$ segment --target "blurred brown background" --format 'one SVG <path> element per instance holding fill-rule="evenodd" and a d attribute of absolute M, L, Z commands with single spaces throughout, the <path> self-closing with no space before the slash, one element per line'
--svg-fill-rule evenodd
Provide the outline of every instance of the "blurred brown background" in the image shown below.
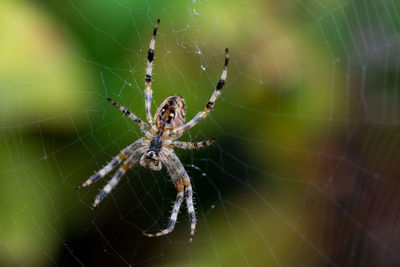
<path fill-rule="evenodd" d="M 322 1 L 318 0 L 278 1 L 124 1 L 118 0 L 96 1 L 41 1 L 3 0 L 0 7 L 0 266 L 124 266 L 129 265 L 158 266 L 400 266 L 400 201 L 399 162 L 400 2 L 392 0 Z M 176 151 L 193 181 L 198 219 L 197 231 L 192 246 L 185 245 L 189 235 L 189 223 L 184 206 L 174 233 L 161 238 L 149 239 L 140 234 L 147 229 L 153 231 L 166 227 L 176 192 L 165 170 L 157 173 L 138 167 L 132 168 L 109 197 L 93 212 L 89 206 L 109 177 L 79 192 L 74 189 L 141 134 L 139 129 L 105 100 L 110 96 L 144 119 L 144 75 L 147 49 L 156 18 L 162 19 L 156 44 L 153 86 L 153 112 L 167 95 L 178 94 L 186 99 L 188 119 L 203 108 L 219 78 L 222 69 L 225 46 L 232 50 L 227 82 L 213 112 L 206 120 L 182 136 L 181 140 L 198 141 L 213 137 L 218 141 L 211 148 L 195 151 Z"/>

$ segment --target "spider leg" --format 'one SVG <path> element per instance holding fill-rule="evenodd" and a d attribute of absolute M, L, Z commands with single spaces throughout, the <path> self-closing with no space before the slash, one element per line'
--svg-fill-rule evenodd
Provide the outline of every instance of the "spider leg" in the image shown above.
<path fill-rule="evenodd" d="M 166 156 L 165 159 L 163 154 L 162 156 L 163 162 L 166 166 L 173 182 L 178 192 L 173 209 L 171 213 L 169 224 L 167 228 L 156 233 L 151 233 L 151 234 L 143 232 L 144 235 L 150 237 L 156 237 L 160 236 L 165 235 L 173 231 L 175 226 L 180 207 L 184 197 L 184 190 L 183 192 L 184 187 L 182 181 L 180 173 L 182 173 L 181 167 L 184 168 L 175 154 L 171 154 L 171 156 Z M 183 169 L 184 175 L 188 176 L 187 175 L 184 169 Z"/>
<path fill-rule="evenodd" d="M 229 57 L 229 51 L 226 47 L 225 54 L 225 61 L 224 68 L 219 81 L 217 84 L 213 94 L 212 95 L 209 101 L 206 105 L 203 111 L 199 112 L 194 118 L 182 126 L 176 129 L 171 132 L 171 135 L 178 135 L 190 129 L 196 125 L 201 121 L 206 118 L 212 109 L 216 100 L 221 93 L 221 91 L 225 83 L 226 78 L 227 76 Z"/>
<path fill-rule="evenodd" d="M 169 233 L 173 231 L 178 213 L 179 213 L 179 209 L 183 199 L 183 189 L 186 195 L 187 207 L 191 223 L 191 232 L 188 244 L 192 242 L 195 231 L 196 225 L 196 218 L 194 210 L 193 200 L 192 196 L 193 196 L 192 188 L 190 183 L 190 179 L 187 173 L 182 164 L 174 152 L 171 150 L 166 156 L 164 155 L 162 156 L 162 160 L 166 167 L 178 191 L 178 195 L 171 216 L 169 227 L 166 229 L 154 234 L 150 234 L 144 233 L 143 234 L 150 237 L 161 236 Z"/>
<path fill-rule="evenodd" d="M 189 142 L 174 141 L 170 144 L 174 147 L 176 147 L 184 149 L 194 149 L 201 148 L 209 146 L 215 142 L 215 139 L 209 139 L 204 141 L 198 142 L 193 142 L 195 143 Z"/>
<path fill-rule="evenodd" d="M 120 154 L 115 157 L 105 166 L 100 170 L 93 175 L 81 185 L 75 188 L 78 190 L 88 186 L 102 178 L 106 175 L 117 166 L 120 162 L 128 157 L 132 153 L 134 149 L 137 145 L 139 140 L 138 141 L 128 146 L 121 151 Z"/>
<path fill-rule="evenodd" d="M 181 191 L 178 191 L 178 192 L 173 209 L 171 213 L 169 224 L 167 228 L 156 233 L 149 233 L 143 232 L 144 235 L 148 237 L 157 237 L 168 234 L 169 233 L 173 231 L 176 223 L 178 214 L 180 209 L 180 207 L 183 201 L 184 196 L 184 192 L 181 188 Z"/>
<path fill-rule="evenodd" d="M 187 207 L 188 212 L 191 223 L 191 230 L 190 237 L 188 243 L 189 244 L 192 242 L 194 235 L 196 227 L 196 222 L 197 222 L 194 208 L 193 199 L 193 194 L 192 187 L 189 180 L 188 182 L 187 180 L 187 185 L 185 182 L 185 191 Z"/>
<path fill-rule="evenodd" d="M 160 20 L 161 19 L 158 19 L 154 28 L 153 33 L 148 52 L 147 63 L 146 73 L 145 80 L 145 106 L 146 118 L 150 125 L 153 125 L 153 121 L 151 111 L 152 89 L 151 90 L 152 74 L 152 68 L 154 56 L 155 40 L 156 35 L 158 28 Z"/>
<path fill-rule="evenodd" d="M 92 209 L 96 208 L 101 201 L 107 196 L 118 183 L 123 175 L 125 174 L 127 170 L 133 166 L 138 160 L 139 159 L 139 155 L 143 153 L 143 149 L 138 149 L 124 161 L 123 165 L 121 166 L 111 179 L 102 190 L 96 197 L 94 202 L 92 206 Z"/>
<path fill-rule="evenodd" d="M 110 98 L 107 98 L 108 101 L 114 106 L 119 109 L 122 113 L 128 117 L 140 126 L 142 133 L 143 133 L 147 130 L 148 126 L 148 124 L 144 122 L 133 113 L 131 111 L 117 103 L 117 102 Z"/>

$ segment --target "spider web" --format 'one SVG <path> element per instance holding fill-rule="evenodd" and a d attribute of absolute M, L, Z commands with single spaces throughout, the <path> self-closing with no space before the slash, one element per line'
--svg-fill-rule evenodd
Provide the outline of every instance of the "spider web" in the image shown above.
<path fill-rule="evenodd" d="M 395 266 L 400 264 L 399 102 L 399 52 L 400 4 L 395 0 L 323 1 L 319 0 L 275 1 L 164 1 L 8 1 L 2 2 L 0 26 L 4 31 L 0 43 L 1 131 L 0 152 L 0 265 L 123 266 L 127 265 L 268 266 Z M 162 230 L 167 224 L 176 192 L 166 171 L 155 172 L 139 167 L 133 168 L 95 211 L 89 210 L 94 198 L 110 177 L 78 192 L 74 189 L 141 134 L 138 127 L 107 102 L 105 97 L 111 97 L 144 119 L 144 76 L 146 56 L 153 26 L 157 18 L 162 19 L 156 42 L 153 88 L 153 111 L 169 95 L 178 94 L 184 97 L 187 105 L 187 118 L 193 117 L 207 102 L 222 70 L 225 46 L 230 48 L 231 58 L 227 82 L 210 116 L 180 139 L 186 141 L 200 141 L 212 137 L 218 140 L 212 147 L 196 151 L 176 151 L 192 179 L 198 224 L 193 243 L 188 247 L 189 223 L 186 208 L 182 206 L 174 232 L 162 238 L 146 238 L 141 232 Z"/>

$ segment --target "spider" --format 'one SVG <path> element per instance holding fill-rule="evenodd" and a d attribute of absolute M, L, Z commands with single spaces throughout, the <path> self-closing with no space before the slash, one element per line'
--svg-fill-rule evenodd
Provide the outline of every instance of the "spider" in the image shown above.
<path fill-rule="evenodd" d="M 215 139 L 210 139 L 200 142 L 182 142 L 177 140 L 184 132 L 190 129 L 206 118 L 212 109 L 217 98 L 220 94 L 225 82 L 227 76 L 229 56 L 228 48 L 225 51 L 225 62 L 222 74 L 210 99 L 203 111 L 199 112 L 193 119 L 185 124 L 185 101 L 181 96 L 175 95 L 167 97 L 158 108 L 153 119 L 151 111 L 152 89 L 151 90 L 153 60 L 154 56 L 155 39 L 160 20 L 158 19 L 155 25 L 148 52 L 146 73 L 145 80 L 145 110 L 147 123 L 143 121 L 126 108 L 120 105 L 110 98 L 106 99 L 139 126 L 144 136 L 125 148 L 106 165 L 77 188 L 78 189 L 88 186 L 102 178 L 119 165 L 122 164 L 111 179 L 96 197 L 92 206 L 93 210 L 107 196 L 118 183 L 125 172 L 138 162 L 144 167 L 148 167 L 155 171 L 161 170 L 163 164 L 164 164 L 177 190 L 177 195 L 170 218 L 169 224 L 167 228 L 156 233 L 149 233 L 143 232 L 144 236 L 155 237 L 165 235 L 173 231 L 181 205 L 185 194 L 187 209 L 191 224 L 191 230 L 188 245 L 192 242 L 196 227 L 196 217 L 193 202 L 193 193 L 190 179 L 185 169 L 179 159 L 174 152 L 173 147 L 185 149 L 194 149 L 209 146 L 215 142 Z"/>

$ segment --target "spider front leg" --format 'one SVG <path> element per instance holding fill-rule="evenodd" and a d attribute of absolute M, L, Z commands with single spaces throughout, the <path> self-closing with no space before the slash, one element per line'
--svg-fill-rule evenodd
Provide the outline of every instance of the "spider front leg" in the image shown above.
<path fill-rule="evenodd" d="M 144 150 L 139 148 L 130 155 L 125 161 L 112 178 L 106 185 L 102 190 L 96 197 L 94 202 L 92 206 L 92 209 L 96 208 L 101 201 L 107 196 L 118 183 L 123 175 L 125 174 L 127 170 L 133 166 L 138 160 L 140 156 L 144 151 Z"/>
<path fill-rule="evenodd" d="M 121 151 L 120 154 L 115 157 L 105 166 L 100 170 L 93 175 L 81 185 L 75 188 L 79 190 L 90 185 L 106 175 L 112 170 L 123 160 L 130 156 L 130 155 L 137 146 L 140 140 L 139 140 L 134 143 L 128 146 Z"/>
<path fill-rule="evenodd" d="M 179 174 L 180 167 L 179 166 L 179 160 L 173 153 L 172 157 L 164 157 L 162 154 L 163 162 L 167 168 L 173 182 L 178 192 L 170 218 L 169 224 L 167 228 L 156 233 L 149 233 L 143 232 L 144 235 L 148 237 L 157 237 L 165 235 L 173 231 L 176 223 L 178 214 L 184 197 L 184 188 L 182 180 Z"/>
<path fill-rule="evenodd" d="M 164 229 L 159 232 L 150 234 L 150 233 L 143 232 L 144 235 L 148 237 L 157 237 L 165 235 L 171 233 L 174 229 L 177 219 L 178 214 L 184 197 L 184 190 L 186 196 L 187 208 L 189 216 L 191 223 L 191 231 L 189 240 L 188 245 L 192 242 L 194 235 L 196 227 L 196 221 L 197 223 L 194 207 L 193 200 L 192 196 L 193 196 L 192 188 L 189 180 L 186 182 L 185 191 L 181 186 L 178 192 L 173 209 L 171 215 L 169 223 L 168 228 Z"/>
<path fill-rule="evenodd" d="M 191 244 L 192 241 L 195 233 L 197 219 L 196 218 L 193 201 L 193 194 L 192 187 L 190 183 L 190 180 L 187 181 L 183 183 L 185 183 L 185 191 L 187 207 L 188 212 L 191 223 L 191 230 L 190 237 L 188 243 L 189 244 Z"/>
<path fill-rule="evenodd" d="M 215 139 L 209 139 L 204 141 L 198 142 L 193 142 L 195 143 L 190 142 L 186 142 L 176 141 L 171 142 L 172 147 L 176 147 L 184 149 L 195 149 L 200 148 L 207 147 L 211 145 L 215 142 Z"/>
<path fill-rule="evenodd" d="M 193 194 L 189 176 L 178 158 L 172 150 L 169 151 L 167 156 L 162 155 L 162 160 L 166 167 L 176 188 L 178 191 L 178 195 L 171 216 L 170 220 L 169 227 L 157 233 L 152 234 L 144 233 L 143 234 L 149 237 L 153 237 L 160 236 L 167 234 L 173 231 L 177 217 L 183 198 L 183 189 L 185 193 L 188 211 L 191 223 L 191 232 L 188 244 L 192 242 L 195 231 L 196 225 L 196 218 L 194 210 L 193 200 L 192 198 Z"/>
<path fill-rule="evenodd" d="M 221 91 L 225 83 L 225 81 L 227 77 L 228 66 L 229 60 L 229 52 L 228 48 L 226 48 L 225 53 L 225 61 L 224 68 L 219 81 L 217 84 L 213 94 L 212 95 L 209 101 L 206 105 L 203 111 L 199 112 L 194 118 L 182 126 L 176 129 L 171 132 L 171 135 L 175 136 L 179 135 L 195 126 L 196 125 L 201 121 L 205 119 L 212 109 L 216 100 L 221 93 Z"/>
<path fill-rule="evenodd" d="M 181 187 L 180 191 L 178 191 L 177 195 L 172 212 L 171 213 L 169 224 L 167 228 L 156 233 L 149 233 L 143 232 L 144 235 L 148 237 L 157 237 L 171 233 L 174 229 L 177 219 L 178 214 L 180 209 L 180 207 L 183 201 L 184 196 L 184 192 L 182 187 Z"/>
<path fill-rule="evenodd" d="M 154 28 L 153 33 L 148 52 L 147 63 L 145 81 L 145 106 L 146 118 L 150 125 L 152 126 L 153 124 L 153 120 L 151 112 L 152 91 L 151 87 L 152 77 L 152 69 L 154 56 L 155 40 L 160 20 L 161 19 L 158 19 Z"/>

